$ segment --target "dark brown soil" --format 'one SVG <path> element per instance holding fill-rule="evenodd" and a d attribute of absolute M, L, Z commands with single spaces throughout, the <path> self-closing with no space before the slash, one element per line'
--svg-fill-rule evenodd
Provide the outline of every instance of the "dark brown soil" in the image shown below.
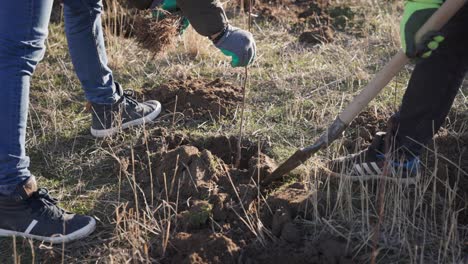
<path fill-rule="evenodd" d="M 257 0 L 255 1 L 250 1 L 253 3 L 253 7 L 252 11 L 254 15 L 258 16 L 258 18 L 272 21 L 281 22 L 296 22 L 302 19 L 305 19 L 314 15 L 315 14 L 320 14 L 324 8 L 328 7 L 328 1 L 324 0 L 305 0 L 301 1 L 289 0 Z M 248 6 L 249 0 L 238 0 L 239 6 L 242 1 L 244 4 L 244 9 L 246 12 L 249 10 Z"/>
<path fill-rule="evenodd" d="M 387 112 L 379 111 L 380 110 L 375 111 L 371 108 L 360 113 L 351 123 L 345 132 L 344 141 L 344 147 L 348 153 L 354 153 L 361 150 L 366 148 L 371 143 L 373 138 L 377 132 L 381 131 L 385 132 L 387 122 L 391 115 Z"/>
<path fill-rule="evenodd" d="M 211 233 L 209 230 L 205 230 L 198 233 L 193 234 L 181 232 L 175 235 L 174 239 L 171 241 L 174 257 L 170 260 L 162 262 L 165 263 L 181 264 L 186 263 L 195 263 L 199 264 L 203 263 L 216 264 L 225 264 L 236 263 L 240 252 L 240 247 L 229 238 L 224 235 Z"/>
<path fill-rule="evenodd" d="M 170 47 L 174 45 L 177 39 L 181 25 L 181 16 L 168 14 L 164 19 L 157 19 L 152 17 L 150 11 L 147 12 L 143 12 L 135 17 L 134 26 L 133 28 L 134 34 L 137 40 L 142 47 L 156 54 L 158 54 L 163 51 L 167 51 Z"/>
<path fill-rule="evenodd" d="M 322 27 L 312 30 L 303 32 L 299 37 L 299 42 L 312 45 L 329 42 L 334 39 L 334 33 L 332 29 L 328 27 Z"/>
<path fill-rule="evenodd" d="M 327 43 L 333 41 L 334 37 L 334 30 L 331 25 L 332 18 L 327 14 L 326 9 L 328 5 L 328 1 L 316 1 L 308 0 L 302 1 L 282 0 L 272 1 L 262 0 L 260 1 L 255 1 L 253 12 L 260 19 L 280 23 L 285 25 L 290 24 L 292 25 L 292 30 L 299 33 L 299 42 L 306 44 L 314 45 L 320 43 Z"/>
<path fill-rule="evenodd" d="M 152 255 L 157 259 L 162 259 L 162 263 L 286 263 L 278 261 L 287 259 L 292 252 L 293 263 L 308 263 L 309 258 L 319 261 L 335 260 L 339 262 L 346 258 L 345 244 L 332 239 L 319 242 L 310 240 L 292 220 L 298 217 L 309 217 L 318 210 L 323 212 L 323 208 L 314 208 L 313 203 L 321 203 L 323 195 L 309 191 L 302 184 L 293 184 L 268 195 L 266 201 L 262 197 L 256 183 L 277 167 L 274 160 L 268 156 L 269 146 L 262 143 L 259 154 L 257 143 L 245 140 L 243 144 L 242 162 L 240 168 L 233 168 L 236 138 L 223 136 L 201 137 L 173 133 L 164 129 L 158 129 L 146 136 L 148 142 L 142 140 L 134 149 L 137 158 L 136 175 L 137 180 L 143 188 L 146 197 L 150 197 L 151 190 L 155 193 L 156 204 L 160 204 L 162 200 L 178 208 L 171 229 L 171 234 L 167 249 L 163 255 L 159 238 L 152 248 Z M 271 251 L 262 250 L 255 245 L 256 237 L 241 219 L 247 215 L 256 219 L 260 218 L 264 224 L 279 240 L 271 245 Z M 331 243 L 339 252 L 318 247 L 322 243 Z M 145 154 L 147 149 L 153 154 L 149 163 Z M 151 164 L 151 175 L 149 174 L 148 164 Z M 155 180 L 151 189 L 151 176 Z M 130 174 L 133 166 L 126 169 Z M 308 252 L 315 247 L 315 251 Z"/>
<path fill-rule="evenodd" d="M 203 119 L 216 120 L 222 117 L 233 117 L 235 111 L 238 105 L 242 100 L 242 88 L 220 79 L 216 79 L 212 81 L 188 78 L 183 80 L 175 80 L 145 92 L 145 97 L 159 100 L 167 111 L 173 111 L 175 104 L 177 112 L 182 114 L 185 119 Z"/>
<path fill-rule="evenodd" d="M 300 236 L 303 232 L 300 226 L 291 223 L 287 225 L 288 227 L 288 235 L 283 234 L 280 240 L 274 243 L 270 243 L 264 247 L 260 245 L 251 245 L 245 250 L 242 263 L 255 264 L 282 264 L 286 263 L 303 264 L 349 264 L 353 263 L 351 255 L 346 242 L 332 237 L 309 238 Z M 294 232 L 295 241 L 288 241 L 287 236 L 291 235 Z"/>

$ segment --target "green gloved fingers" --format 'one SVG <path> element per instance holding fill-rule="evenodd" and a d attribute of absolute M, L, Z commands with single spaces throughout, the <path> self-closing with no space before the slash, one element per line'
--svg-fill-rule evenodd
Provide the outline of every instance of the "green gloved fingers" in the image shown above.
<path fill-rule="evenodd" d="M 167 13 L 174 13 L 178 11 L 176 0 L 154 0 L 151 6 L 151 9 L 153 9 L 152 16 L 153 14 L 153 18 L 161 19 L 165 18 Z"/>
<path fill-rule="evenodd" d="M 181 18 L 179 29 L 179 34 L 182 35 L 189 26 L 190 24 L 189 20 L 184 16 L 182 16 L 180 10 L 177 5 L 177 0 L 154 0 L 151 6 L 151 9 L 153 9 L 152 14 L 153 18 L 155 18 L 161 20 L 165 18 L 168 13 L 172 14 L 176 14 L 180 16 Z"/>
<path fill-rule="evenodd" d="M 162 6 L 160 7 L 164 10 L 171 12 L 176 11 L 178 9 L 177 6 L 176 0 L 164 0 Z"/>
<path fill-rule="evenodd" d="M 442 33 L 436 32 L 428 32 L 423 38 L 417 48 L 416 57 L 427 58 L 431 56 L 433 51 L 435 51 L 445 39 L 446 38 L 440 34 Z"/>
<path fill-rule="evenodd" d="M 214 43 L 215 46 L 220 49 L 223 54 L 232 58 L 231 63 L 231 67 L 241 67 L 246 66 L 252 63 L 256 55 L 256 44 L 252 34 L 249 32 L 229 25 L 225 30 L 221 38 Z"/>
<path fill-rule="evenodd" d="M 182 35 L 190 25 L 190 24 L 189 20 L 185 17 L 182 17 L 181 26 L 180 24 L 179 30 L 179 34 Z"/>
<path fill-rule="evenodd" d="M 221 52 L 225 55 L 232 58 L 231 62 L 231 66 L 234 67 L 238 67 L 239 65 L 240 60 L 238 56 L 235 53 L 225 49 L 221 48 Z"/>
<path fill-rule="evenodd" d="M 404 14 L 400 24 L 400 34 L 402 47 L 408 57 L 413 58 L 418 57 L 429 56 L 428 51 L 420 50 L 423 47 L 429 45 L 426 43 L 423 45 L 417 45 L 415 37 L 417 32 L 424 24 L 437 10 L 443 2 L 443 0 L 409 0 L 405 2 Z M 441 36 L 433 36 L 435 41 L 438 44 L 444 40 L 439 41 Z M 429 48 L 430 51 L 435 50 L 438 46 L 434 49 Z M 436 44 L 431 44 L 432 48 Z M 429 40 L 426 38 L 422 38 L 424 39 Z"/>

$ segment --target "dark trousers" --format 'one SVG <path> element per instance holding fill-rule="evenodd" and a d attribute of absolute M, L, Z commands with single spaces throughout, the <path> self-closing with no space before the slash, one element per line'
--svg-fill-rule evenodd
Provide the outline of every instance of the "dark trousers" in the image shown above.
<path fill-rule="evenodd" d="M 443 123 L 449 112 L 458 91 L 468 70 L 468 5 L 466 5 L 449 22 L 442 31 L 446 39 L 434 53 L 427 59 L 423 59 L 417 63 L 414 70 L 403 98 L 402 104 L 399 111 L 396 116 L 396 120 L 400 122 L 397 134 L 397 144 L 409 152 L 419 155 L 422 149 L 422 144 L 428 143 L 439 129 Z"/>

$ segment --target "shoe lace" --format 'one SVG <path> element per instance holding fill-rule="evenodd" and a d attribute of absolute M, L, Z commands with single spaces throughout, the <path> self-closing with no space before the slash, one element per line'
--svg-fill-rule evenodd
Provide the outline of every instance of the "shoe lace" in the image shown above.
<path fill-rule="evenodd" d="M 41 216 L 46 215 L 44 216 L 56 219 L 61 219 L 66 211 L 57 206 L 58 200 L 50 195 L 48 190 L 44 188 L 40 188 L 40 189 L 32 194 L 29 200 L 33 208 L 38 211 Z"/>
<path fill-rule="evenodd" d="M 129 104 L 135 106 L 135 107 L 139 105 L 139 104 L 135 97 L 135 92 L 132 90 L 124 90 L 123 93 L 122 97 L 123 97 L 126 104 Z"/>

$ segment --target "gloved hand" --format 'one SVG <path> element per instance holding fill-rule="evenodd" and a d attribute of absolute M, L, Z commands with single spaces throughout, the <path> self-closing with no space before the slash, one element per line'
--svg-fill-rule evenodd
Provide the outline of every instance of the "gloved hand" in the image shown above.
<path fill-rule="evenodd" d="M 163 19 L 165 18 L 167 13 L 176 14 L 181 16 L 180 34 L 183 34 L 190 24 L 188 19 L 186 17 L 182 16 L 180 10 L 177 6 L 177 4 L 176 0 L 154 0 L 151 5 L 150 8 L 154 11 L 152 12 L 153 18 L 159 19 Z"/>
<path fill-rule="evenodd" d="M 216 47 L 220 49 L 222 53 L 228 56 L 232 57 L 231 66 L 234 67 L 241 67 L 246 66 L 253 62 L 256 55 L 256 45 L 253 36 L 250 32 L 228 25 L 219 40 L 214 40 L 213 42 Z"/>
<path fill-rule="evenodd" d="M 437 10 L 442 4 L 444 0 L 407 0 L 405 2 L 403 18 L 400 24 L 400 34 L 402 47 L 406 54 L 410 58 L 417 58 L 415 57 L 428 58 L 432 53 L 432 52 L 438 48 L 440 43 L 444 41 L 444 36 L 437 32 L 431 32 L 422 37 L 420 43 L 416 43 L 415 36 L 417 32 L 424 24 Z"/>

